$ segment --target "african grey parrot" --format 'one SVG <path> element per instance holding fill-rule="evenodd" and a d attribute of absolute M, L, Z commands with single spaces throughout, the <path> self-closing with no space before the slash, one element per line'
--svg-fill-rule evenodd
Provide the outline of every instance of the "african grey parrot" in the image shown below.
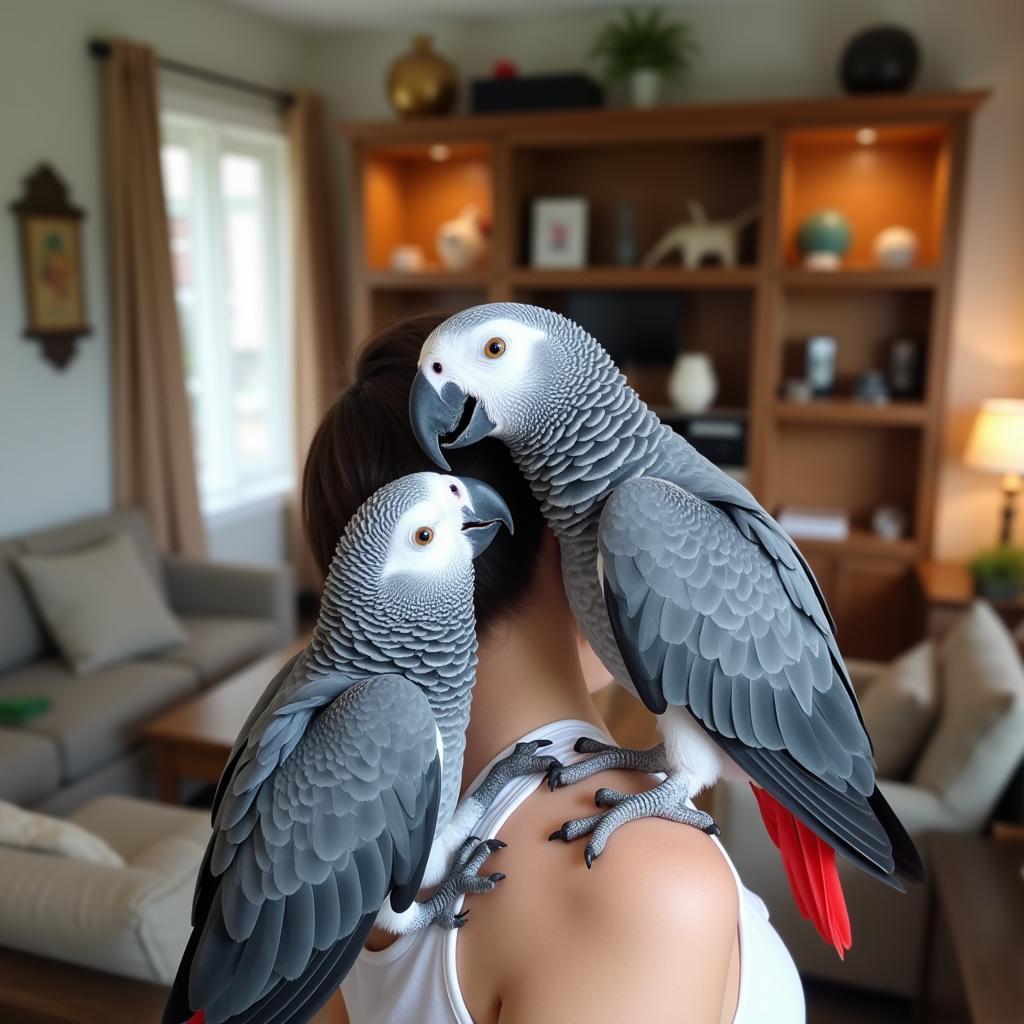
<path fill-rule="evenodd" d="M 271 682 L 239 735 L 215 796 L 213 835 L 197 882 L 191 935 L 164 1014 L 164 1024 L 306 1022 L 340 984 L 375 922 L 402 934 L 436 922 L 450 928 L 463 924 L 451 906 L 462 893 L 492 890 L 503 875 L 477 876 L 477 871 L 500 842 L 475 840 L 469 833 L 494 795 L 510 777 L 557 766 L 555 759 L 535 756 L 539 743 L 523 744 L 496 766 L 476 791 L 458 804 L 465 740 L 476 661 L 472 560 L 487 547 L 503 522 L 511 530 L 510 511 L 494 490 L 478 481 L 422 472 L 399 479 L 374 493 L 353 516 L 339 542 L 324 589 L 321 613 L 310 643 Z M 421 886 L 440 883 L 434 895 L 422 903 L 413 902 Z"/>
<path fill-rule="evenodd" d="M 576 749 L 596 756 L 550 775 L 553 788 L 613 767 L 667 772 L 665 781 L 649 793 L 626 795 L 600 789 L 596 803 L 612 810 L 566 824 L 551 838 L 590 835 L 585 855 L 588 867 L 621 823 L 655 815 L 717 832 L 714 821 L 688 801 L 733 763 L 749 776 L 769 833 L 780 850 L 799 907 L 840 954 L 850 945 L 849 923 L 835 865 L 834 849 L 880 880 L 902 890 L 896 874 L 918 880 L 924 871 L 912 842 L 876 787 L 871 744 L 834 637 L 834 624 L 809 567 L 791 540 L 746 489 L 706 460 L 644 405 L 594 338 L 567 318 L 534 306 L 500 303 L 470 308 L 441 324 L 424 343 L 409 403 L 413 428 L 424 450 L 445 467 L 442 447 L 463 447 L 491 434 L 505 441 L 560 542 L 565 589 L 577 621 L 611 675 L 657 713 L 664 743 L 648 751 L 621 751 L 583 738 Z"/>

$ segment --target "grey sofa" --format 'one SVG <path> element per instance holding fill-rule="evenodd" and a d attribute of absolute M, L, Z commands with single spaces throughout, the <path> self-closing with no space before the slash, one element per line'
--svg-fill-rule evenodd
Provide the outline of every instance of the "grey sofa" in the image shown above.
<path fill-rule="evenodd" d="M 138 739 L 142 725 L 153 716 L 208 687 L 252 659 L 291 642 L 295 634 L 294 588 L 289 567 L 257 568 L 188 560 L 159 554 L 143 516 L 136 510 L 121 510 L 0 542 L 0 696 L 48 696 L 52 709 L 17 728 L 0 727 L 0 798 L 57 813 L 65 813 L 101 792 L 148 793 L 146 753 Z M 18 553 L 44 554 L 70 551 L 102 541 L 118 531 L 130 535 L 163 594 L 189 634 L 189 644 L 163 655 L 121 663 L 87 676 L 77 676 L 69 670 L 49 640 L 11 563 Z"/>

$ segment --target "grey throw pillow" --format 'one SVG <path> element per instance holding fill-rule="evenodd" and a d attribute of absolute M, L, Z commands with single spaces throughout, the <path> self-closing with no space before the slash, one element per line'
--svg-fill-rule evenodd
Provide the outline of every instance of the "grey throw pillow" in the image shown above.
<path fill-rule="evenodd" d="M 860 703 L 864 720 L 874 744 L 878 777 L 895 780 L 906 780 L 938 718 L 939 698 L 934 644 L 927 640 L 912 648 L 892 663 L 874 679 Z"/>
<path fill-rule="evenodd" d="M 119 533 L 106 542 L 76 552 L 54 555 L 22 555 L 15 559 L 42 618 L 61 653 L 76 673 L 86 674 L 131 657 L 159 652 L 186 643 L 188 636 L 167 605 L 147 571 L 130 537 Z"/>

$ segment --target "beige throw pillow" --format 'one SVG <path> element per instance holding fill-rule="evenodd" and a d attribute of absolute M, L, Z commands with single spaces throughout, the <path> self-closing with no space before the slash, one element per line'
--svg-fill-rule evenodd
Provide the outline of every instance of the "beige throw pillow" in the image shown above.
<path fill-rule="evenodd" d="M 908 651 L 892 663 L 874 679 L 860 703 L 866 726 L 874 744 L 878 777 L 894 780 L 906 780 L 938 718 L 939 702 L 934 643 L 927 639 Z"/>
<path fill-rule="evenodd" d="M 45 815 L 29 812 L 9 802 L 0 801 L 0 846 L 4 846 L 53 854 L 80 861 L 117 867 L 124 867 L 124 859 L 101 838 L 70 822 Z"/>
<path fill-rule="evenodd" d="M 154 653 L 186 643 L 188 635 L 172 614 L 144 566 L 131 538 L 119 533 L 106 542 L 69 554 L 19 556 L 15 561 L 58 648 L 76 673 L 85 674 L 134 656 Z"/>
<path fill-rule="evenodd" d="M 938 652 L 942 710 L 941 720 L 914 773 L 913 782 L 934 792 L 972 828 L 985 822 L 1024 754 L 1024 667 L 1010 633 L 993 609 L 987 603 L 977 600 L 944 640 Z"/>

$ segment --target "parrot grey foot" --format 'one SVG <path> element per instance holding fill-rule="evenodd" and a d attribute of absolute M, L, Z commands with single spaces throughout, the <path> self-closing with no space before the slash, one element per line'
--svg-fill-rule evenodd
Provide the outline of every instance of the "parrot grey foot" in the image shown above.
<path fill-rule="evenodd" d="M 578 752 L 594 755 L 572 765 L 553 768 L 548 774 L 548 783 L 551 790 L 577 783 L 603 771 L 620 769 L 631 770 L 649 774 L 669 771 L 662 744 L 645 750 L 622 748 L 597 741 L 587 737 L 582 737 L 576 741 L 574 749 Z"/>
<path fill-rule="evenodd" d="M 468 911 L 454 913 L 454 907 L 461 896 L 471 893 L 490 892 L 506 876 L 499 871 L 485 876 L 477 873 L 492 853 L 507 846 L 505 842 L 495 839 L 481 841 L 476 837 L 470 837 L 462 845 L 449 872 L 429 899 L 420 904 L 427 923 L 434 923 L 446 929 L 460 929 L 466 922 Z"/>
<path fill-rule="evenodd" d="M 518 743 L 512 752 L 493 766 L 480 786 L 472 793 L 472 797 L 486 808 L 505 785 L 513 779 L 531 775 L 549 773 L 562 768 L 562 763 L 552 756 L 537 755 L 538 750 L 549 745 L 551 741 L 546 739 L 540 739 L 529 742 Z"/>
<path fill-rule="evenodd" d="M 611 835 L 625 823 L 643 818 L 657 817 L 694 827 L 710 835 L 717 836 L 721 832 L 711 815 L 689 806 L 687 786 L 681 778 L 671 776 L 662 783 L 650 791 L 628 794 L 605 788 L 598 790 L 595 796 L 597 806 L 611 807 L 608 811 L 583 818 L 568 821 L 549 836 L 549 840 L 571 841 L 585 835 L 590 835 L 584 854 L 588 869 L 604 850 Z"/>

